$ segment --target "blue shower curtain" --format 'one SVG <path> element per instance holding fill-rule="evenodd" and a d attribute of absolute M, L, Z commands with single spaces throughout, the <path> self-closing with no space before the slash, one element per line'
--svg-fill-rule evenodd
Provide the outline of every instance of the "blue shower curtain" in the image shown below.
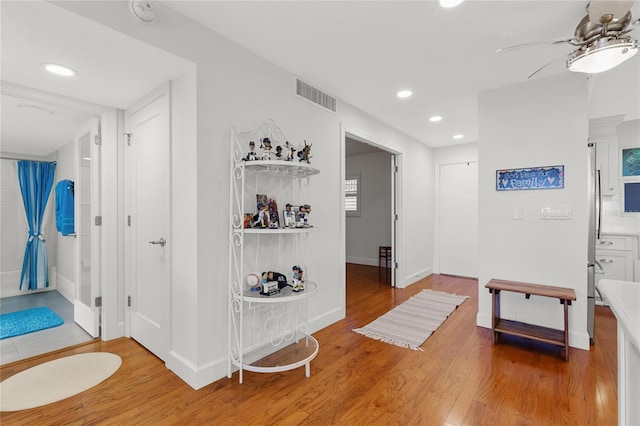
<path fill-rule="evenodd" d="M 56 162 L 17 161 L 19 181 L 29 230 L 29 234 L 26 245 L 20 283 L 20 290 L 26 281 L 28 290 L 49 287 L 47 253 L 46 244 L 43 234 L 43 219 L 45 210 L 53 184 Z"/>

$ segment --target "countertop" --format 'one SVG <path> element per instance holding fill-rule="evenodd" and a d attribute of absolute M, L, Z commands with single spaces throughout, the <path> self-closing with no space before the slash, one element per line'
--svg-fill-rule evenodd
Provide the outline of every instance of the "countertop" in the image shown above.
<path fill-rule="evenodd" d="M 601 232 L 602 235 L 619 236 L 629 236 L 633 237 L 640 238 L 640 232 L 629 231 L 611 230 L 604 230 L 604 228 Z"/>
<path fill-rule="evenodd" d="M 640 351 L 640 282 L 621 281 L 615 280 L 603 279 L 598 282 L 598 289 L 607 300 L 619 323 L 625 330 L 631 343 Z"/>

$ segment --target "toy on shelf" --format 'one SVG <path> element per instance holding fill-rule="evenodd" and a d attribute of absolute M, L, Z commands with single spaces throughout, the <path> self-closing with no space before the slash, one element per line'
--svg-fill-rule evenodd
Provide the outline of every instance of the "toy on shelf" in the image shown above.
<path fill-rule="evenodd" d="M 262 281 L 260 276 L 256 273 L 252 273 L 247 276 L 246 280 L 249 287 L 250 291 L 254 292 L 258 292 L 262 290 Z"/>
<path fill-rule="evenodd" d="M 292 208 L 291 204 L 287 203 L 285 207 L 285 211 L 283 212 L 284 220 L 284 227 L 287 228 L 294 228 L 296 220 L 295 219 L 295 213 Z"/>
<path fill-rule="evenodd" d="M 275 159 L 278 160 L 285 160 L 285 158 L 282 153 L 283 151 L 283 149 L 281 145 L 278 145 L 276 148 Z"/>
<path fill-rule="evenodd" d="M 293 287 L 292 291 L 296 292 L 303 291 L 304 291 L 304 289 L 303 270 L 298 266 L 293 266 L 292 271 L 292 287 Z"/>
<path fill-rule="evenodd" d="M 303 149 L 298 152 L 298 157 L 300 162 L 305 162 L 310 165 L 310 160 L 312 157 L 310 154 L 312 144 L 307 145 L 307 143 L 305 139 L 304 144 L 305 144 Z"/>
<path fill-rule="evenodd" d="M 261 140 L 261 148 L 263 149 L 262 160 L 271 160 L 272 152 L 271 153 L 272 147 L 270 139 L 266 137 Z"/>
<path fill-rule="evenodd" d="M 242 159 L 245 161 L 252 161 L 257 160 L 257 154 L 255 151 L 255 142 L 250 140 L 249 145 L 249 151 L 245 157 Z"/>
<path fill-rule="evenodd" d="M 304 228 L 313 227 L 309 223 L 309 215 L 311 212 L 311 205 L 306 204 L 299 207 L 297 214 L 296 228 Z"/>
<path fill-rule="evenodd" d="M 280 273 L 272 271 L 263 272 L 261 282 L 262 285 L 261 294 L 269 296 L 280 293 L 281 289 L 289 285 L 286 280 L 286 276 Z"/>
<path fill-rule="evenodd" d="M 258 210 L 258 214 L 254 216 L 254 221 L 253 228 L 270 228 L 270 218 L 269 209 L 268 205 L 259 203 L 257 206 Z"/>

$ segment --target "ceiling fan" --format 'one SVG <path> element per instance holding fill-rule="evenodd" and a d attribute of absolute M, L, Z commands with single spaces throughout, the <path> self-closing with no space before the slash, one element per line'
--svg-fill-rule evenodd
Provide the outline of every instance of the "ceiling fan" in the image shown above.
<path fill-rule="evenodd" d="M 634 0 L 594 0 L 586 6 L 588 13 L 577 26 L 573 37 L 525 43 L 498 49 L 495 53 L 499 53 L 538 44 L 568 44 L 578 47 L 566 57 L 566 66 L 571 71 L 593 74 L 603 72 L 613 68 L 636 55 L 639 49 L 638 40 L 632 38 L 627 34 L 640 26 L 640 18 L 632 23 L 632 16 L 630 9 Z M 532 77 L 558 59 L 557 58 L 543 65 L 527 77 Z"/>

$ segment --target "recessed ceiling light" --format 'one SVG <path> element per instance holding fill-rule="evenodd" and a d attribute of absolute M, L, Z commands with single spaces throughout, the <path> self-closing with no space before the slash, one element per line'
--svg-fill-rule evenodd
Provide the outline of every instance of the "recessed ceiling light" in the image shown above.
<path fill-rule="evenodd" d="M 62 65 L 50 63 L 43 63 L 44 68 L 48 71 L 54 74 L 62 76 L 72 76 L 76 74 L 77 72 L 71 68 Z"/>
<path fill-rule="evenodd" d="M 440 0 L 439 2 L 441 7 L 448 8 L 454 7 L 462 3 L 465 0 Z"/>
<path fill-rule="evenodd" d="M 454 135 L 453 138 L 454 139 L 461 139 L 465 136 L 462 134 L 456 134 L 458 135 Z"/>
<path fill-rule="evenodd" d="M 411 96 L 412 96 L 412 91 L 408 90 L 402 90 L 397 93 L 397 97 L 400 98 L 407 98 Z"/>
<path fill-rule="evenodd" d="M 438 122 L 442 120 L 444 118 L 441 116 L 439 116 L 435 115 L 437 116 L 431 116 L 429 119 L 429 121 L 434 122 Z"/>

